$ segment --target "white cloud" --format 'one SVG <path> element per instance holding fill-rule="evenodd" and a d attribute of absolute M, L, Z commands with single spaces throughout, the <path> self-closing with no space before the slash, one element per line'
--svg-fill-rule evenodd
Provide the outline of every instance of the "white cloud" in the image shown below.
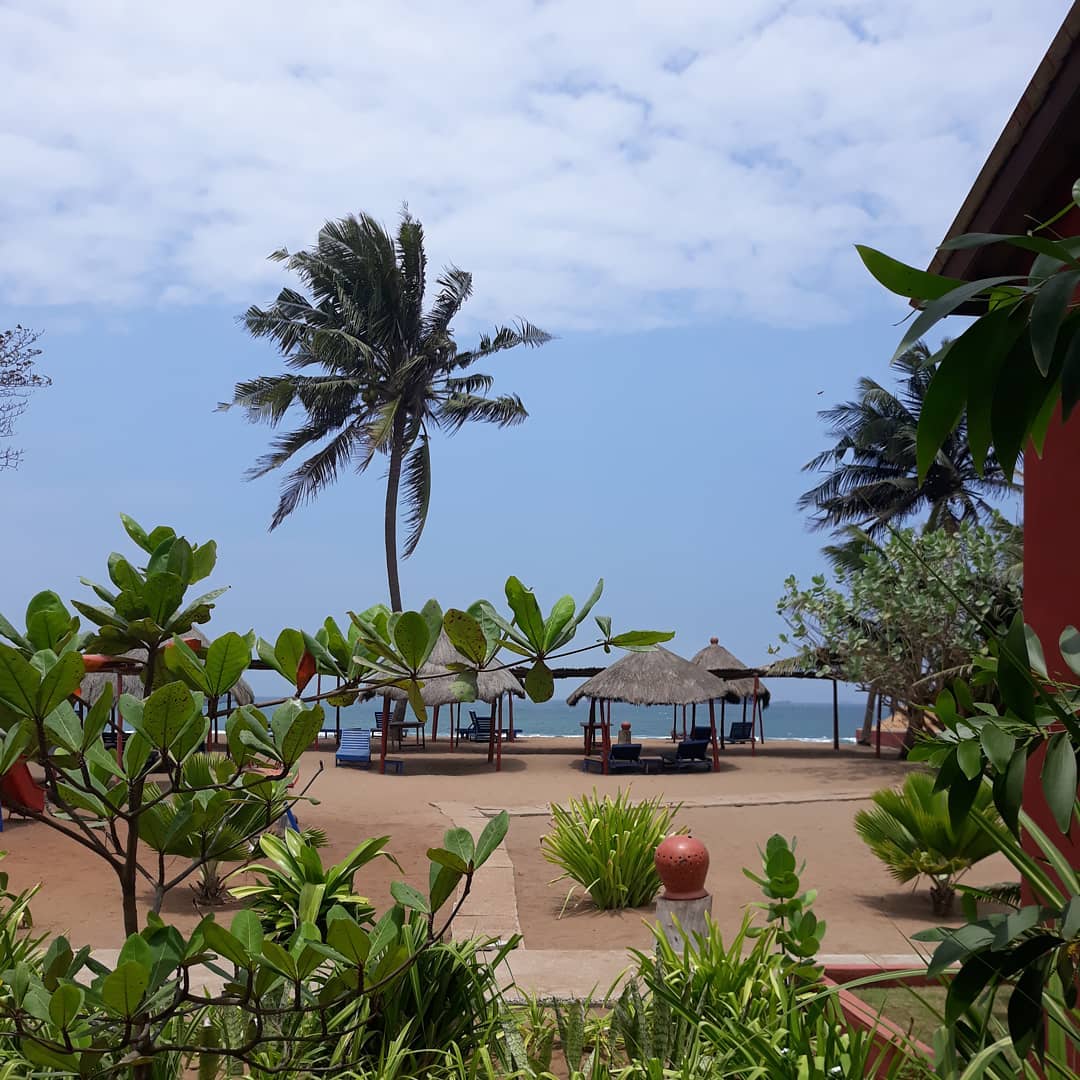
<path fill-rule="evenodd" d="M 1010 6 L 972 0 L 731 1 L 718 3 L 484 0 L 468 4 L 193 0 L 183 5 L 10 0 L 0 6 L 0 60 L 6 75 L 0 106 L 0 288 L 13 304 L 131 305 L 219 300 L 239 306 L 267 297 L 280 273 L 264 260 L 272 248 L 310 244 L 321 221 L 361 207 L 391 220 L 403 199 L 425 221 L 434 264 L 452 259 L 477 275 L 474 315 L 487 319 L 522 314 L 553 329 L 634 327 L 736 314 L 781 323 L 845 318 L 871 295 L 849 246 L 864 240 L 921 261 L 942 233 L 1064 14 L 1061 0 L 1031 0 L 1021 21 Z"/>

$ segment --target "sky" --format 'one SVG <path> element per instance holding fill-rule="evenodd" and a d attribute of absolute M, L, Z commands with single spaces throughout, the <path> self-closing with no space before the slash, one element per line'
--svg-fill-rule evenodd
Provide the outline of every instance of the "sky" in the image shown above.
<path fill-rule="evenodd" d="M 363 209 L 392 225 L 403 203 L 424 222 L 432 270 L 451 262 L 473 272 L 476 293 L 456 327 L 462 346 L 490 326 L 523 316 L 557 336 L 541 350 L 507 352 L 491 363 L 497 391 L 521 393 L 531 418 L 515 430 L 475 427 L 433 443 L 434 485 L 429 523 L 419 550 L 402 568 L 406 605 L 499 599 L 508 573 L 535 587 L 545 608 L 565 591 L 584 599 L 599 576 L 615 626 L 675 629 L 674 649 L 690 656 L 714 634 L 746 663 L 765 663 L 783 628 L 774 608 L 786 577 L 820 571 L 822 535 L 808 532 L 794 501 L 812 482 L 799 468 L 827 443 L 817 410 L 849 397 L 861 374 L 884 380 L 907 308 L 868 278 L 851 245 L 865 242 L 918 265 L 928 262 L 1066 12 L 1066 0 L 1028 0 L 1022 19 L 1002 0 L 637 2 L 311 3 L 241 0 L 154 5 L 115 1 L 0 0 L 0 327 L 20 323 L 42 330 L 40 369 L 54 379 L 19 420 L 20 470 L 0 473 L 0 610 L 15 622 L 38 589 L 82 598 L 79 576 L 103 581 L 109 551 L 131 553 L 119 513 L 220 545 L 215 584 L 228 584 L 210 632 L 317 625 L 385 598 L 381 470 L 349 476 L 270 535 L 278 480 L 242 481 L 270 431 L 214 409 L 240 379 L 283 369 L 271 346 L 248 339 L 236 316 L 288 282 L 268 253 L 312 244 L 323 221 Z M 827 687 L 795 681 L 773 691 L 778 698 L 820 700 Z"/>

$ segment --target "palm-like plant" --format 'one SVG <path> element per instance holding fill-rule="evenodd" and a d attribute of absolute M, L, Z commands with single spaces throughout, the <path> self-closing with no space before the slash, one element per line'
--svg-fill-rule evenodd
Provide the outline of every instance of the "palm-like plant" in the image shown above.
<path fill-rule="evenodd" d="M 922 483 L 917 479 L 916 434 L 926 392 L 935 371 L 927 346 L 921 340 L 895 361 L 902 375 L 898 394 L 865 377 L 859 380 L 857 398 L 818 413 L 836 444 L 808 462 L 803 471 L 827 473 L 826 478 L 799 498 L 798 508 L 812 511 L 811 521 L 814 528 L 838 530 L 854 524 L 874 538 L 916 516 L 927 513 L 927 528 L 955 530 L 962 521 L 978 523 L 993 513 L 987 498 L 1012 488 L 992 456 L 980 477 L 968 441 L 966 419 L 948 436 Z"/>
<path fill-rule="evenodd" d="M 926 875 L 929 879 L 934 914 L 948 915 L 952 909 L 956 880 L 973 865 L 997 850 L 993 837 L 979 827 L 976 817 L 998 820 L 989 784 L 980 787 L 970 812 L 958 828 L 951 823 L 947 791 L 934 791 L 934 777 L 924 773 L 910 773 L 900 790 L 884 789 L 873 794 L 874 808 L 858 811 L 855 817 L 856 831 L 898 882 L 905 883 Z"/>
<path fill-rule="evenodd" d="M 250 420 L 279 425 L 295 405 L 305 413 L 299 426 L 277 437 L 247 476 L 255 479 L 285 465 L 301 452 L 314 451 L 287 475 L 270 528 L 276 528 L 297 506 L 316 497 L 348 465 L 362 474 L 379 453 L 388 457 L 384 523 L 387 572 L 392 608 L 401 610 L 397 532 L 400 486 L 404 476 L 407 535 L 402 553 L 406 558 L 416 549 L 427 518 L 431 486 L 430 437 L 434 428 L 453 433 L 472 420 L 507 426 L 522 422 L 528 414 L 518 395 L 489 396 L 493 377 L 469 370 L 477 361 L 516 346 L 542 346 L 551 336 L 525 321 L 481 336 L 475 348 L 459 352 L 450 324 L 472 292 L 472 275 L 451 265 L 437 279 L 438 290 L 430 307 L 425 311 L 426 259 L 422 225 L 405 211 L 394 236 L 366 213 L 326 223 L 312 249 L 295 253 L 283 249 L 270 256 L 300 277 L 308 294 L 286 287 L 268 308 L 249 307 L 243 322 L 252 336 L 273 340 L 291 372 L 237 383 L 232 401 L 220 407 L 241 406 Z"/>

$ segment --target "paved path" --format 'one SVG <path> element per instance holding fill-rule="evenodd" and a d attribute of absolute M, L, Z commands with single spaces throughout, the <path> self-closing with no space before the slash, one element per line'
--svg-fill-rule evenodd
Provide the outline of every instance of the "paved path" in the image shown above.
<path fill-rule="evenodd" d="M 509 954 L 500 969 L 500 982 L 513 998 L 526 994 L 547 998 L 601 998 L 631 970 L 632 958 L 627 950 L 570 950 L 526 948 L 522 945 Z M 476 876 L 472 888 L 452 926 L 454 938 L 487 937 L 503 942 L 521 933 L 512 860 L 503 842 Z M 827 794 L 769 793 L 692 798 L 681 801 L 684 807 L 697 808 L 778 805 L 865 800 L 870 790 L 831 792 Z M 905 969 L 925 967 L 925 961 L 912 954 L 830 954 L 819 957 L 826 966 L 854 970 L 866 968 Z M 479 807 L 463 802 L 439 802 L 431 804 L 447 819 L 447 827 L 465 827 L 475 838 L 502 808 Z M 221 980 L 208 971 L 193 972 L 193 987 L 215 993 L 221 989 Z M 507 810 L 511 817 L 547 816 L 550 807 L 526 805 Z M 119 950 L 95 950 L 95 955 L 104 963 L 114 966 Z"/>

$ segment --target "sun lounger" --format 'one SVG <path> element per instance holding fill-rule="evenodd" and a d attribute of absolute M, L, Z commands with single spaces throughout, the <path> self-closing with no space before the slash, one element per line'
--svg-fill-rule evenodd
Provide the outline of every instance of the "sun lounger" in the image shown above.
<path fill-rule="evenodd" d="M 371 732 L 367 730 L 342 730 L 340 744 L 335 753 L 335 766 L 344 764 L 367 768 L 372 765 L 371 746 Z M 385 764 L 399 774 L 403 772 L 404 761 L 387 758 Z"/>
<path fill-rule="evenodd" d="M 642 744 L 624 744 L 615 744 L 610 747 L 609 762 L 609 772 L 640 772 L 644 769 L 640 760 Z"/>
<path fill-rule="evenodd" d="M 669 753 L 663 756 L 664 768 L 688 771 L 699 769 L 706 770 L 711 769 L 711 763 L 706 755 L 711 741 L 707 739 L 691 740 L 687 739 L 680 743 L 673 754 Z"/>
<path fill-rule="evenodd" d="M 753 729 L 753 723 L 749 721 L 733 721 L 730 728 L 730 732 L 727 738 L 727 742 L 732 743 L 743 743 L 751 741 Z"/>
<path fill-rule="evenodd" d="M 707 726 L 696 725 L 692 727 L 689 737 L 689 741 L 711 741 L 711 728 Z"/>

